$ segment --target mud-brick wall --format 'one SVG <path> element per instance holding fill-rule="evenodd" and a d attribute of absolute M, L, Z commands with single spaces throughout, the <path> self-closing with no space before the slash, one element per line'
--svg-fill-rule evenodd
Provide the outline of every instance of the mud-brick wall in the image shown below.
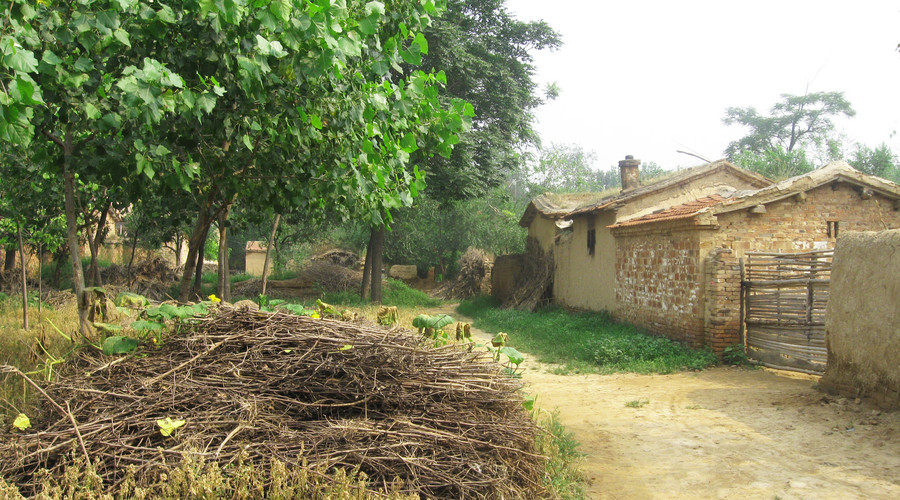
<path fill-rule="evenodd" d="M 491 295 L 500 302 L 503 303 L 511 298 L 515 290 L 516 279 L 524 269 L 525 258 L 524 254 L 510 254 L 499 256 L 495 259 L 491 276 Z"/>
<path fill-rule="evenodd" d="M 699 253 L 698 236 L 696 231 L 675 231 L 668 235 L 620 230 L 616 232 L 616 299 L 617 307 L 614 313 L 617 319 L 638 325 L 654 333 L 698 347 L 704 345 L 704 303 L 702 293 L 703 278 Z"/>
<path fill-rule="evenodd" d="M 834 248 L 835 234 L 828 235 L 828 221 L 838 221 L 838 235 L 848 231 L 900 229 L 900 211 L 894 210 L 894 201 L 877 194 L 864 199 L 859 189 L 847 183 L 840 183 L 836 185 L 825 185 L 806 192 L 804 196 L 796 195 L 765 205 L 766 213 L 752 214 L 744 210 L 719 215 L 718 246 L 731 248 L 739 258 L 747 251 L 784 252 L 788 253 L 814 249 Z"/>
<path fill-rule="evenodd" d="M 726 347 L 740 343 L 741 339 L 740 335 L 741 321 L 740 315 L 741 307 L 741 272 L 739 260 L 735 257 L 730 249 L 719 248 L 711 251 L 705 260 L 703 272 L 705 280 L 705 322 L 704 327 L 705 345 L 718 354 L 722 353 Z"/>
<path fill-rule="evenodd" d="M 826 312 L 826 345 L 828 349 L 828 359 L 825 372 L 820 384 L 824 389 L 854 397 L 869 396 L 882 406 L 896 408 L 900 407 L 900 290 L 900 229 L 891 231 L 850 233 L 840 236 L 836 245 L 831 278 L 829 299 Z"/>

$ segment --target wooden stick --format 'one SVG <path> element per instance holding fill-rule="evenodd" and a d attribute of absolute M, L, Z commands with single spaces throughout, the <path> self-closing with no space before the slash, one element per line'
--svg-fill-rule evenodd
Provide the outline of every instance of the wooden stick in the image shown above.
<path fill-rule="evenodd" d="M 79 444 L 87 462 L 87 465 L 90 466 L 91 460 L 89 455 L 86 449 L 83 439 L 74 416 L 67 400 L 66 405 L 67 414 L 72 424 Z"/>

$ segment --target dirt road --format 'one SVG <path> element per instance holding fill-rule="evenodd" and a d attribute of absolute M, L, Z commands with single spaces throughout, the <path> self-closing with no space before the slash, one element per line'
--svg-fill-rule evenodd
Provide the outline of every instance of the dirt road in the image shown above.
<path fill-rule="evenodd" d="M 707 498 L 760 499 L 900 499 L 900 412 L 881 412 L 863 402 L 831 397 L 814 389 L 815 377 L 765 369 L 751 370 L 726 367 L 667 375 L 554 375 L 530 356 L 523 364 L 527 391 L 537 396 L 538 406 L 549 411 L 558 410 L 561 422 L 575 435 L 585 456 L 582 469 L 590 482 L 588 493 L 592 499 L 703 499 Z"/>

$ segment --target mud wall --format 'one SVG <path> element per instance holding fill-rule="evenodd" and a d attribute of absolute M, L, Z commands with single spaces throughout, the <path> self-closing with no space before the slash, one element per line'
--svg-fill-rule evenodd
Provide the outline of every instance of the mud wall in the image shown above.
<path fill-rule="evenodd" d="M 512 295 L 515 289 L 516 278 L 523 271 L 525 255 L 521 254 L 509 254 L 496 257 L 491 275 L 491 294 L 501 303 L 506 302 Z"/>
<path fill-rule="evenodd" d="M 829 300 L 826 313 L 826 343 L 828 350 L 828 360 L 825 373 L 820 384 L 827 390 L 855 397 L 868 396 L 884 407 L 900 407 L 900 301 L 900 229 L 878 232 L 841 233 L 836 244 Z"/>

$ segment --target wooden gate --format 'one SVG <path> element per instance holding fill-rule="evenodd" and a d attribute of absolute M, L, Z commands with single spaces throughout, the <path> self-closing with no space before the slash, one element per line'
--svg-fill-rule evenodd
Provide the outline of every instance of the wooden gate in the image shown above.
<path fill-rule="evenodd" d="M 766 253 L 748 253 L 745 263 L 742 258 L 742 292 L 744 308 L 745 340 L 748 357 L 770 367 L 819 374 L 824 372 L 827 356 L 825 341 L 825 313 L 828 297 L 833 250 L 823 250 L 788 254 Z"/>

